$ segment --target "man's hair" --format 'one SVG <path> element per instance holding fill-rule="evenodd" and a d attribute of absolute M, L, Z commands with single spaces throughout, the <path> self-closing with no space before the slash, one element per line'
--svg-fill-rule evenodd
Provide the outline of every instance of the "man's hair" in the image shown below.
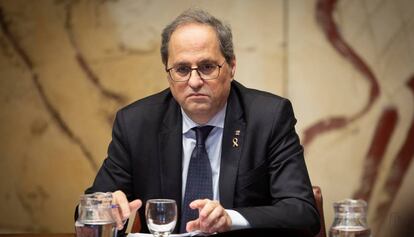
<path fill-rule="evenodd" d="M 235 58 L 234 54 L 231 29 L 229 25 L 225 24 L 207 12 L 199 9 L 188 9 L 178 16 L 175 20 L 165 27 L 162 33 L 161 52 L 161 56 L 163 64 L 167 66 L 168 57 L 169 55 L 168 46 L 171 36 L 176 29 L 180 26 L 187 24 L 192 23 L 204 24 L 210 26 L 215 30 L 220 46 L 221 51 L 228 64 Z"/>

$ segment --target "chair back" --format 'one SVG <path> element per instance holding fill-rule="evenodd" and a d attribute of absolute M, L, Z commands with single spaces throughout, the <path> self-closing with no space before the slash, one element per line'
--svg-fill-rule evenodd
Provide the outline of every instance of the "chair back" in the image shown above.
<path fill-rule="evenodd" d="M 141 222 L 139 214 L 138 210 L 134 218 L 133 224 L 131 228 L 131 233 L 139 233 L 141 230 Z"/>
<path fill-rule="evenodd" d="M 321 189 L 319 186 L 312 186 L 315 199 L 317 209 L 319 213 L 320 217 L 320 221 L 321 227 L 320 232 L 314 237 L 325 237 L 327 236 L 326 233 L 324 216 L 323 207 L 323 200 L 322 196 Z"/>

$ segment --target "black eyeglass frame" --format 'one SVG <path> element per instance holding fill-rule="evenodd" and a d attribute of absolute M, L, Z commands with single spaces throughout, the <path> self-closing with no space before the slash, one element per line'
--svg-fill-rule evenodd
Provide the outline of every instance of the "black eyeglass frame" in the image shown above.
<path fill-rule="evenodd" d="M 195 69 L 201 79 L 204 80 L 213 80 L 217 79 L 220 75 L 221 68 L 223 67 L 226 61 L 225 61 L 220 65 L 221 64 L 217 64 L 211 63 L 216 66 L 217 66 L 219 71 L 218 72 L 217 76 L 214 78 L 212 78 L 206 79 L 202 77 L 200 71 L 197 69 L 200 67 L 189 67 L 191 71 L 189 72 L 188 77 L 186 80 L 175 80 L 171 74 L 171 72 L 170 71 L 175 68 L 174 66 L 170 68 L 166 68 L 166 72 L 168 72 L 169 76 L 170 77 L 172 81 L 177 82 L 184 82 L 188 81 L 191 77 L 193 69 L 194 71 Z"/>

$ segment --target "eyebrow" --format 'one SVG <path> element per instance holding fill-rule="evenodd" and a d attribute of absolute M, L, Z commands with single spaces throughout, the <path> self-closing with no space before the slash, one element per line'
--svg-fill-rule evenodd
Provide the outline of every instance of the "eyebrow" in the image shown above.
<path fill-rule="evenodd" d="M 209 63 L 218 64 L 218 61 L 217 60 L 209 59 L 202 59 L 202 60 L 196 63 L 196 65 L 204 64 Z M 192 63 L 184 61 L 180 62 L 178 62 L 173 64 L 172 67 L 181 66 L 190 66 Z"/>

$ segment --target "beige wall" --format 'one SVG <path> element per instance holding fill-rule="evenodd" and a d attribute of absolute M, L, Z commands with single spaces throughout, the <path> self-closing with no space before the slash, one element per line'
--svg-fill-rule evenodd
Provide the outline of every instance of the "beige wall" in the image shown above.
<path fill-rule="evenodd" d="M 46 0 L 32 1 L 18 0 L 14 1 L 0 0 L 2 28 L 0 35 L 0 168 L 1 211 L 0 232 L 73 232 L 73 210 L 78 197 L 91 182 L 106 154 L 114 113 L 124 105 L 165 88 L 167 84 L 159 56 L 160 32 L 164 25 L 189 6 L 199 6 L 230 23 L 233 29 L 238 67 L 235 79 L 248 86 L 272 92 L 290 98 L 293 103 L 298 121 L 297 129 L 303 139 L 305 130 L 320 120 L 336 115 L 350 116 L 361 110 L 368 100 L 369 84 L 362 74 L 327 41 L 321 27 L 316 21 L 316 0 L 208 1 L 134 1 L 130 0 L 112 1 L 58 1 Z M 401 187 L 393 198 L 384 190 L 384 182 L 389 177 L 391 164 L 403 143 L 413 119 L 413 93 L 405 84 L 414 73 L 414 3 L 409 0 L 339 0 L 334 13 L 335 21 L 344 39 L 366 63 L 377 77 L 381 92 L 370 110 L 358 119 L 344 127 L 322 134 L 306 146 L 306 159 L 312 182 L 322 187 L 325 203 L 325 214 L 328 228 L 332 221 L 331 202 L 352 196 L 360 185 L 364 161 L 379 118 L 384 108 L 394 106 L 398 112 L 398 121 L 381 164 L 370 205 L 369 219 L 374 231 L 380 231 L 378 205 L 391 198 L 395 200 L 391 211 L 383 218 L 392 224 L 409 202 L 413 194 L 412 188 L 414 175 L 413 164 L 409 167 Z"/>

